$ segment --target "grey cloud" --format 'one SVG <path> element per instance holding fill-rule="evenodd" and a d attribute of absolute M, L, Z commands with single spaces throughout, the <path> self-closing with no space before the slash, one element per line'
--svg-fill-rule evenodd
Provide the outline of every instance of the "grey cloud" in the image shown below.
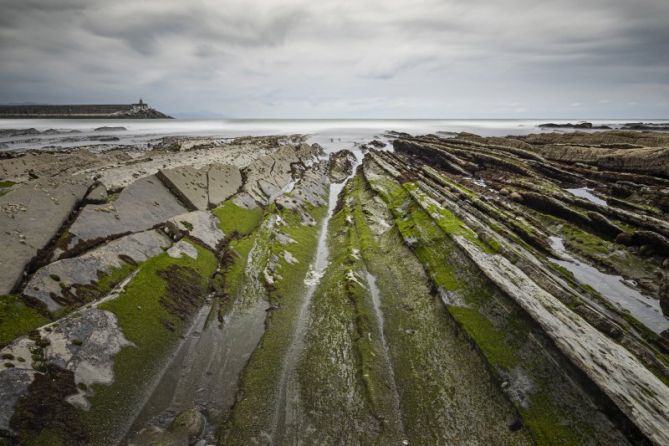
<path fill-rule="evenodd" d="M 188 2 L 181 8 L 162 8 L 158 2 L 155 11 L 138 11 L 131 7 L 127 11 L 117 7 L 111 9 L 101 8 L 92 14 L 88 14 L 83 24 L 83 29 L 100 36 L 122 40 L 143 55 L 150 54 L 163 37 L 175 37 L 219 45 L 262 46 L 276 46 L 283 42 L 290 31 L 304 15 L 302 11 L 277 8 L 270 16 L 258 17 L 253 15 L 253 11 L 240 8 L 235 11 L 213 8 L 207 8 L 196 2 Z M 114 17 L 110 20 L 109 14 Z"/>
<path fill-rule="evenodd" d="M 176 0 L 60 0 L 0 0 L 0 102 L 34 101 L 69 102 L 132 100 L 140 96 L 168 112 L 199 110 L 241 117 L 446 117 L 489 116 L 505 117 L 580 114 L 584 116 L 627 115 L 667 116 L 669 99 L 669 2 L 665 0 L 547 0 L 416 0 L 409 2 L 398 0 L 195 0 L 187 2 Z"/>

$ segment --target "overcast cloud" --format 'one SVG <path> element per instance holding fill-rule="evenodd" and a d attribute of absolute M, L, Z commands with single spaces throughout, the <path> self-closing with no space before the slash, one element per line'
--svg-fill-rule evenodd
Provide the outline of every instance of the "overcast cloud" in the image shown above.
<path fill-rule="evenodd" d="M 669 0 L 410 0 L 334 0 L 195 0 L 185 1 L 163 0 L 0 0 L 0 102 L 40 102 L 53 103 L 134 101 L 141 96 L 160 111 L 218 113 L 227 117 L 308 118 L 461 118 L 474 117 L 669 118 Z"/>

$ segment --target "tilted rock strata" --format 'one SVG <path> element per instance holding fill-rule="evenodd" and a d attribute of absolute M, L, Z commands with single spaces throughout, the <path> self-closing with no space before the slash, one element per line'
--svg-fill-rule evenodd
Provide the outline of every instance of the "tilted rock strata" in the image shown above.
<path fill-rule="evenodd" d="M 209 204 L 208 195 L 208 186 L 207 171 L 204 169 L 195 169 L 189 166 L 186 166 L 177 168 L 159 171 L 156 176 L 176 195 L 183 201 L 190 210 L 206 210 Z"/>
<path fill-rule="evenodd" d="M 212 208 L 220 205 L 226 200 L 238 192 L 242 185 L 243 181 L 239 168 L 231 165 L 221 164 L 213 164 L 209 166 L 207 173 L 208 187 L 208 193 L 209 207 Z"/>
<path fill-rule="evenodd" d="M 225 235 L 219 228 L 219 221 L 210 211 L 195 211 L 189 213 L 176 216 L 168 220 L 166 226 L 166 230 L 176 238 L 180 238 L 187 235 L 199 241 L 215 252 L 219 245 L 224 240 Z"/>
<path fill-rule="evenodd" d="M 140 263 L 163 252 L 170 244 L 170 240 L 163 234 L 155 230 L 151 230 L 121 237 L 95 249 L 73 258 L 68 258 L 56 261 L 39 269 L 31 278 L 24 290 L 24 295 L 44 303 L 49 311 L 54 311 L 62 307 L 64 303 L 76 303 L 69 302 L 70 296 L 66 297 L 65 293 L 71 294 L 73 299 L 77 299 L 77 286 L 86 285 L 94 285 L 100 278 L 110 274 L 115 269 L 123 268 L 130 262 L 134 264 Z"/>
<path fill-rule="evenodd" d="M 242 185 L 241 173 L 237 167 L 223 164 L 213 164 L 197 169 L 187 166 L 158 171 L 157 177 L 192 210 L 204 210 L 218 206 L 238 192 Z"/>
<path fill-rule="evenodd" d="M 556 219 L 565 220 L 585 233 L 594 232 L 593 238 L 603 237 L 602 244 L 629 230 L 629 225 L 642 226 L 631 234 L 649 232 L 648 240 L 655 240 L 653 264 L 660 265 L 666 255 L 664 248 L 665 221 L 652 215 L 644 206 L 627 206 L 628 210 L 609 205 L 603 206 L 562 193 L 557 185 L 577 180 L 588 185 L 588 175 L 595 174 L 601 178 L 602 172 L 581 168 L 578 175 L 569 174 L 564 167 L 551 163 L 550 147 L 542 146 L 541 153 L 548 161 L 541 162 L 502 145 L 497 137 L 494 145 L 483 142 L 455 141 L 430 137 L 396 139 L 395 144 L 400 156 L 389 155 L 376 159 L 390 175 L 401 181 L 418 181 L 417 185 L 429 193 L 432 188 L 440 188 L 440 193 L 451 198 L 443 202 L 454 212 L 459 212 L 457 205 L 451 206 L 450 201 L 472 207 L 459 214 L 466 222 L 482 210 L 480 217 L 489 218 L 512 210 L 513 219 L 524 221 L 520 209 L 527 206 L 537 212 L 537 217 L 547 214 Z M 511 296 L 540 324 L 567 356 L 603 390 L 649 439 L 659 445 L 667 441 L 666 432 L 662 427 L 667 421 L 667 386 L 645 367 L 652 367 L 658 374 L 667 376 L 667 368 L 654 348 L 665 348 L 662 340 L 653 337 L 639 338 L 627 325 L 625 320 L 604 307 L 597 318 L 597 304 L 588 312 L 581 302 L 575 307 L 588 322 L 572 312 L 542 287 L 549 289 L 562 299 L 578 302 L 581 291 L 564 293 L 564 285 L 559 288 L 543 279 L 536 283 L 501 256 L 485 254 L 462 236 L 454 236 L 460 246 L 491 279 Z M 470 222 L 482 238 L 510 257 L 514 263 L 532 258 L 529 253 L 510 252 L 509 248 L 517 236 L 525 238 L 537 223 L 533 212 L 531 223 L 526 222 L 519 226 L 511 226 L 510 238 L 499 244 L 501 231 L 514 220 L 500 220 L 487 227 L 474 219 Z M 630 163 L 630 171 L 645 163 L 647 174 L 664 176 L 667 163 L 656 160 L 657 149 L 618 149 L 644 160 L 641 164 Z M 647 184 L 645 194 L 659 193 L 665 182 L 660 176 L 642 180 Z M 432 172 L 420 164 L 436 157 L 444 174 Z M 488 160 L 505 152 L 509 153 L 495 171 Z M 425 205 L 426 211 L 437 212 L 442 203 L 434 201 Z M 527 293 L 518 290 L 528 283 L 537 289 Z M 543 242 L 535 246 L 544 251 L 547 245 Z M 578 327 L 578 333 L 569 334 L 565 332 Z M 614 165 L 613 169 L 623 169 L 622 163 Z M 481 180 L 472 181 L 471 176 L 480 176 Z M 430 176 L 422 176 L 419 167 Z M 512 183 L 511 193 L 505 186 Z M 605 192 L 607 184 L 599 184 Z M 535 149 L 531 145 L 522 150 Z"/>
<path fill-rule="evenodd" d="M 666 288 L 653 281 L 669 257 L 664 165 L 651 169 L 650 164 L 663 162 L 660 135 L 612 134 L 486 138 L 464 133 L 448 138 L 395 134 L 394 153 L 375 151 L 370 142 L 362 168 L 352 176 L 357 157 L 345 151 L 321 162 L 322 150 L 298 137 L 240 138 L 227 142 L 197 137 L 165 138 L 148 152 L 30 154 L 0 161 L 0 166 L 17 181 L 0 200 L 47 180 L 57 189 L 74 173 L 85 179 L 76 198 L 63 201 L 74 222 L 39 222 L 48 236 L 19 296 L 7 296 L 8 311 L 39 311 L 43 317 L 5 341 L 0 364 L 0 429 L 21 443 L 46 433 L 69 444 L 120 442 L 141 409 L 151 420 L 134 426 L 130 441 L 212 442 L 217 430 L 228 445 L 265 441 L 340 442 L 408 441 L 413 444 L 467 442 L 610 444 L 667 443 L 667 340 L 565 269 L 569 258 L 594 263 L 600 270 L 634 279 L 653 310 L 665 306 Z M 198 411 L 166 402 L 168 409 L 142 408 L 155 385 L 160 400 L 183 385 L 231 379 L 224 407 Z M 198 360 L 226 364 L 231 347 L 242 361 L 223 376 L 207 376 L 217 368 L 196 366 Z M 223 346 L 216 355 L 188 352 L 213 333 L 224 333 Z M 211 396 L 199 391 L 187 396 L 183 404 L 207 405 Z M 561 156 L 562 142 L 585 153 L 582 159 Z M 601 164 L 603 150 L 623 160 Z M 35 404 L 45 405 L 46 409 L 30 424 Z M 175 356 L 181 342 L 190 346 Z M 174 367 L 163 374 L 165 360 Z M 85 413 L 80 421 L 69 411 Z"/>
<path fill-rule="evenodd" d="M 116 200 L 105 204 L 85 206 L 68 231 L 70 238 L 67 245 L 67 250 L 76 248 L 80 245 L 91 245 L 126 234 L 150 229 L 176 215 L 182 214 L 188 211 L 179 201 L 155 176 L 139 179 L 121 192 Z"/>
<path fill-rule="evenodd" d="M 0 197 L 0 244 L 3 248 L 0 252 L 0 295 L 10 293 L 22 280 L 24 270 L 30 262 L 36 259 L 54 237 L 84 197 L 91 183 L 83 178 L 71 178 L 64 180 L 41 180 L 23 185 Z"/>

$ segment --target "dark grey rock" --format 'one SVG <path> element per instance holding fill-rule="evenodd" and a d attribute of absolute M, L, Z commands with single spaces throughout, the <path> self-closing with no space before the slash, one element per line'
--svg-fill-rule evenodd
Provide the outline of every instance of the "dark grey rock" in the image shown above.
<path fill-rule="evenodd" d="M 180 413 L 176 416 L 169 427 L 169 431 L 174 433 L 187 435 L 190 444 L 194 444 L 203 433 L 206 422 L 205 418 L 198 410 L 193 408 Z"/>
<path fill-rule="evenodd" d="M 13 415 L 16 404 L 21 397 L 27 392 L 28 386 L 32 383 L 35 371 L 21 368 L 11 368 L 0 371 L 0 430 L 11 431 L 9 424 L 10 420 Z"/>
<path fill-rule="evenodd" d="M 126 131 L 127 129 L 128 128 L 122 126 L 102 126 L 94 129 L 94 131 L 99 132 L 107 132 Z"/>

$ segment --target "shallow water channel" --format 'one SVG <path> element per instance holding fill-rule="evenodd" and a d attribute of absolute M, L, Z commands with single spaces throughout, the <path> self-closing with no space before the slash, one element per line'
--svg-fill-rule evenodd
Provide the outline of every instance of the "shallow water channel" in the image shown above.
<path fill-rule="evenodd" d="M 180 412 L 195 407 L 205 415 L 207 424 L 203 438 L 209 442 L 215 442 L 215 432 L 226 413 L 230 410 L 235 400 L 240 375 L 251 354 L 256 347 L 264 331 L 264 325 L 268 303 L 263 299 L 258 299 L 249 305 L 235 304 L 229 313 L 225 315 L 222 324 L 215 317 L 211 318 L 212 305 L 208 303 L 202 307 L 195 317 L 192 327 L 186 334 L 183 342 L 175 353 L 159 383 L 152 393 L 130 430 L 129 437 L 148 425 L 166 428 L 174 417 Z"/>
<path fill-rule="evenodd" d="M 578 260 L 567 251 L 561 238 L 554 236 L 550 237 L 551 246 L 554 250 L 562 255 L 563 259 L 552 259 L 550 260 L 572 272 L 577 280 L 592 287 L 604 297 L 628 312 L 654 332 L 660 333 L 669 327 L 669 320 L 662 313 L 658 301 L 642 294 L 627 284 L 623 277 L 604 273 L 592 266 Z"/>
<path fill-rule="evenodd" d="M 264 332 L 266 315 L 269 306 L 258 278 L 261 272 L 249 270 L 256 252 L 255 245 L 247 258 L 246 283 L 243 292 L 237 298 L 221 324 L 213 315 L 216 309 L 211 303 L 205 304 L 196 315 L 191 327 L 171 359 L 158 383 L 133 423 L 125 439 L 132 439 L 141 429 L 151 426 L 166 428 L 178 413 L 195 407 L 207 418 L 204 438 L 208 443 L 215 443 L 216 430 L 234 404 L 241 374 Z M 304 346 L 310 304 L 329 262 L 328 229 L 338 198 L 347 181 L 330 184 L 327 213 L 320 228 L 315 257 L 305 279 L 306 289 L 294 330 L 291 346 L 284 359 L 280 383 L 280 395 L 270 436 L 275 443 L 280 443 L 286 427 L 297 421 L 295 417 L 298 412 L 299 390 L 295 370 Z M 362 160 L 363 154 L 355 147 L 356 164 L 353 171 Z M 326 147 L 327 152 L 337 151 L 332 147 Z"/>
<path fill-rule="evenodd" d="M 317 243 L 316 256 L 310 267 L 304 282 L 306 286 L 305 295 L 300 308 L 290 348 L 284 359 L 279 386 L 280 391 L 271 436 L 273 443 L 280 444 L 287 431 L 299 421 L 299 406 L 300 402 L 299 387 L 296 371 L 296 367 L 301 354 L 305 347 L 304 343 L 308 322 L 310 304 L 329 263 L 328 231 L 330 222 L 340 194 L 351 176 L 341 183 L 330 183 L 327 213 L 323 220 Z M 364 156 L 358 148 L 353 150 L 357 161 L 353 167 L 353 174 Z"/>

